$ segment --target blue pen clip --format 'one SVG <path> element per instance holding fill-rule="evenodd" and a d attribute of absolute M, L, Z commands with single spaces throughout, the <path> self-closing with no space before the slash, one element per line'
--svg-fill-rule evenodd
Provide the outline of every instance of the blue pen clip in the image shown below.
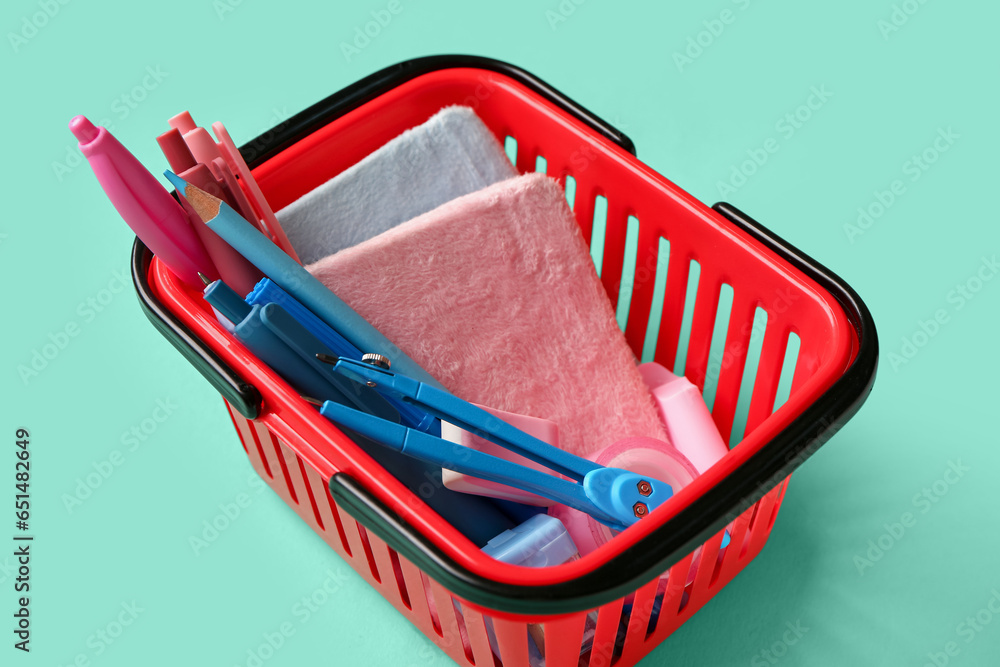
<path fill-rule="evenodd" d="M 546 497 L 586 513 L 614 530 L 623 530 L 645 516 L 672 496 L 672 488 L 667 483 L 618 468 L 608 468 L 568 453 L 523 432 L 486 411 L 443 390 L 370 363 L 344 358 L 321 357 L 337 372 L 380 392 L 394 395 L 442 419 L 570 478 L 564 479 L 502 459 L 330 401 L 323 403 L 320 411 L 323 416 L 404 454 L 466 474 L 508 485 Z"/>

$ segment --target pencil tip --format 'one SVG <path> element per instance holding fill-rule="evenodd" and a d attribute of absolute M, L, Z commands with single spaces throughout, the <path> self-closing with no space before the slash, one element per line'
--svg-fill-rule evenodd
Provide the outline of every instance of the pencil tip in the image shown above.
<path fill-rule="evenodd" d="M 299 397 L 305 401 L 311 404 L 318 406 L 322 406 L 323 402 L 317 399 L 303 395 Z"/>
<path fill-rule="evenodd" d="M 314 356 L 320 361 L 327 364 L 333 365 L 337 364 L 340 359 L 338 356 L 332 355 L 328 355 L 324 353 L 318 353 Z"/>
<path fill-rule="evenodd" d="M 180 194 L 184 194 L 184 191 L 189 184 L 169 169 L 164 171 L 164 175 Z"/>

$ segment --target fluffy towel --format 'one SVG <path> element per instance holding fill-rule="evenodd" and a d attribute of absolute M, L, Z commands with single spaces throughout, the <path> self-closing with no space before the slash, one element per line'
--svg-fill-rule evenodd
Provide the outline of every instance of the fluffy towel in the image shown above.
<path fill-rule="evenodd" d="M 595 271 L 588 250 L 557 182 L 538 173 L 505 181 L 450 202 L 359 245 L 310 265 L 306 268 L 457 396 L 492 408 L 551 420 L 558 423 L 561 449 L 583 456 L 627 437 L 644 436 L 667 440 L 650 393 L 637 370 L 635 359 L 616 324 L 615 316 Z"/>
<path fill-rule="evenodd" d="M 516 171 L 496 138 L 469 107 L 454 106 L 443 109 L 423 124 L 405 132 L 343 172 L 279 211 L 277 217 L 304 265 L 346 248 L 351 247 L 444 203 L 516 175 Z"/>

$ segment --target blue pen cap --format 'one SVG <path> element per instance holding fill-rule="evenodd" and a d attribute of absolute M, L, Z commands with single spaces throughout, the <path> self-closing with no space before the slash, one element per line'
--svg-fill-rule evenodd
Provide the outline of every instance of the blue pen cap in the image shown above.
<path fill-rule="evenodd" d="M 559 565 L 580 556 L 578 550 L 566 528 L 558 518 L 544 514 L 538 514 L 514 528 L 505 531 L 489 541 L 482 551 L 488 555 L 502 562 L 529 567 L 542 567 Z"/>

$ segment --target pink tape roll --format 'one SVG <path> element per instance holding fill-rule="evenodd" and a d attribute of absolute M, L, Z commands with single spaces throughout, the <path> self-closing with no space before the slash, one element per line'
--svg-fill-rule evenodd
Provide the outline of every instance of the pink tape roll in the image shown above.
<path fill-rule="evenodd" d="M 587 457 L 601 465 L 629 470 L 670 484 L 675 493 L 688 484 L 699 474 L 690 461 L 674 447 L 667 443 L 653 438 L 635 437 L 621 440 Z M 611 539 L 616 533 L 587 514 L 563 505 L 552 505 L 547 513 L 560 519 L 565 525 L 581 555 L 586 555 Z"/>

